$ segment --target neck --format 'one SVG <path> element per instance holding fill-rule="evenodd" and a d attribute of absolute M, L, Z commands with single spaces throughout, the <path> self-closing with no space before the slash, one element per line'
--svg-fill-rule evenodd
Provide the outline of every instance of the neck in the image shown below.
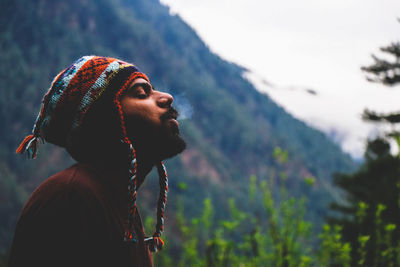
<path fill-rule="evenodd" d="M 103 161 L 99 161 L 95 163 L 90 164 L 100 171 L 100 173 L 113 175 L 114 179 L 114 183 L 120 184 L 121 186 L 125 187 L 129 178 L 128 175 L 128 169 L 129 163 L 126 157 L 114 157 L 113 159 L 109 158 L 108 160 Z M 155 161 L 150 158 L 143 156 L 139 153 L 137 153 L 137 175 L 136 179 L 137 189 L 139 189 L 146 177 L 150 172 L 155 165 Z"/>
<path fill-rule="evenodd" d="M 137 161 L 137 189 L 139 189 L 146 177 L 150 172 L 154 166 L 155 165 L 149 162 L 143 161 L 138 158 Z"/>
<path fill-rule="evenodd" d="M 139 151 L 137 151 L 137 167 L 138 165 L 137 176 L 138 180 L 137 181 L 137 186 L 139 189 L 139 186 L 143 183 L 145 178 L 156 164 L 158 163 L 156 159 L 147 154 L 144 154 Z"/>

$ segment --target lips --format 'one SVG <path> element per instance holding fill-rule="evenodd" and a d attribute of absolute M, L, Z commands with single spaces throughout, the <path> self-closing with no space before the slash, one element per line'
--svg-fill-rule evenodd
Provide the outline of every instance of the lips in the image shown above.
<path fill-rule="evenodd" d="M 168 127 L 172 132 L 174 134 L 178 134 L 180 133 L 179 128 L 179 124 L 177 120 L 173 117 L 170 118 L 166 121 L 168 122 L 166 122 L 169 127 Z"/>
<path fill-rule="evenodd" d="M 168 121 L 174 124 L 178 127 L 179 127 L 179 124 L 177 120 L 175 119 L 177 118 L 170 118 Z"/>
<path fill-rule="evenodd" d="M 172 119 L 173 120 L 177 120 L 177 118 L 178 116 L 174 114 L 170 114 L 172 115 L 168 116 L 168 120 Z"/>
<path fill-rule="evenodd" d="M 165 123 L 170 126 L 170 128 L 175 134 L 179 134 L 179 124 L 177 120 L 178 116 L 178 112 L 172 106 L 168 111 L 161 116 L 161 120 Z"/>
<path fill-rule="evenodd" d="M 177 110 L 175 110 L 172 106 L 170 109 L 161 116 L 161 120 L 163 121 L 167 121 L 172 119 L 173 120 L 177 120 L 178 116 L 178 114 Z"/>

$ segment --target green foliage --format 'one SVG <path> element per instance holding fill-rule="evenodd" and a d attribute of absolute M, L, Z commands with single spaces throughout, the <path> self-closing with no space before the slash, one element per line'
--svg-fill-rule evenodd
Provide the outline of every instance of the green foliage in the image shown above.
<path fill-rule="evenodd" d="M 263 206 L 262 211 L 251 211 L 240 209 L 232 198 L 228 200 L 230 218 L 215 222 L 214 217 L 215 211 L 211 199 L 206 198 L 203 203 L 202 212 L 192 220 L 187 220 L 181 207 L 177 215 L 179 230 L 182 237 L 178 254 L 169 254 L 169 249 L 156 255 L 155 260 L 158 266 L 214 266 L 218 267 L 227 266 L 322 266 L 341 266 L 345 267 L 356 266 L 400 266 L 400 241 L 393 242 L 394 231 L 398 228 L 398 224 L 390 223 L 386 225 L 383 221 L 383 213 L 386 209 L 385 205 L 379 204 L 374 212 L 374 228 L 363 234 L 357 233 L 357 246 L 347 241 L 344 235 L 343 226 L 325 224 L 319 234 L 315 234 L 315 230 L 310 222 L 304 219 L 305 198 L 294 198 L 288 196 L 285 186 L 281 185 L 279 189 L 281 197 L 279 203 L 272 198 L 272 192 L 277 189 L 264 180 L 259 181 L 252 175 L 249 187 L 249 197 L 256 199 L 260 196 L 263 200 Z M 363 222 L 367 216 L 368 206 L 365 202 L 359 202 L 359 209 L 356 215 L 358 222 Z M 370 256 L 369 247 L 372 241 L 378 244 Z M 319 242 L 315 246 L 312 235 L 318 235 Z"/>
<path fill-rule="evenodd" d="M 395 247 L 400 243 L 400 232 L 397 226 L 400 224 L 400 208 L 399 204 L 400 192 L 398 185 L 400 181 L 400 160 L 398 156 L 389 154 L 389 146 L 386 140 L 382 139 L 377 139 L 369 142 L 366 153 L 366 160 L 364 164 L 358 171 L 353 174 L 343 174 L 335 176 L 335 183 L 345 190 L 347 198 L 347 203 L 343 204 L 333 204 L 332 207 L 342 215 L 338 218 L 331 218 L 331 222 L 342 226 L 344 240 L 352 245 L 352 264 L 364 266 L 384 266 L 381 264 L 394 264 Z"/>
<path fill-rule="evenodd" d="M 370 237 L 369 235 L 360 235 L 362 236 L 358 236 L 358 241 L 360 245 L 359 244 L 358 252 L 359 256 L 358 265 L 360 266 L 364 266 L 366 259 L 366 243 L 369 241 Z"/>
<path fill-rule="evenodd" d="M 306 185 L 311 187 L 312 186 L 315 184 L 316 180 L 315 178 L 311 176 L 308 176 L 304 178 L 304 183 L 305 181 Z"/>
<path fill-rule="evenodd" d="M 182 190 L 183 191 L 187 189 L 187 184 L 183 182 L 179 182 L 178 185 L 179 190 Z"/>
<path fill-rule="evenodd" d="M 354 234 L 355 240 L 349 239 L 348 232 L 349 225 L 338 219 L 337 224 L 325 224 L 319 233 L 309 220 L 305 219 L 305 212 L 307 200 L 305 196 L 297 197 L 290 196 L 287 189 L 288 181 L 281 178 L 277 184 L 271 176 L 269 181 L 259 180 L 254 175 L 249 178 L 248 191 L 248 198 L 257 209 L 240 208 L 234 198 L 227 199 L 229 217 L 222 220 L 215 220 L 215 209 L 211 198 L 206 198 L 203 202 L 202 212 L 190 221 L 185 216 L 181 198 L 177 216 L 179 229 L 182 240 L 179 246 L 177 254 L 156 255 L 156 261 L 161 262 L 161 258 L 166 258 L 162 262 L 169 262 L 158 266 L 289 266 L 341 266 L 345 267 L 356 266 L 400 266 L 400 242 L 396 233 L 400 225 L 398 221 L 391 223 L 387 222 L 388 205 L 380 203 L 371 204 L 369 197 L 355 202 L 352 213 L 348 213 L 345 221 L 353 223 L 356 227 L 351 228 Z M 305 177 L 304 182 L 310 186 L 314 185 L 306 180 L 316 181 L 314 177 Z M 399 201 L 394 201 L 394 205 L 398 208 Z M 373 157 L 369 160 L 375 161 L 380 158 Z M 283 153 L 276 153 L 276 157 L 280 157 Z M 378 155 L 390 156 L 386 152 Z M 319 237 L 316 244 L 314 236 Z M 284 173 L 280 173 L 279 177 L 284 177 Z M 400 194 L 396 194 L 397 200 L 400 198 Z M 372 227 L 365 227 L 370 223 Z M 259 200 L 261 205 L 257 206 Z"/>
<path fill-rule="evenodd" d="M 349 243 L 344 243 L 342 240 L 342 235 L 341 233 L 342 229 L 340 226 L 336 225 L 333 227 L 324 224 L 323 231 L 319 236 L 321 240 L 321 250 L 318 256 L 320 266 L 346 266 L 346 267 L 350 266 L 351 261 L 350 250 L 351 252 L 351 247 Z"/>
<path fill-rule="evenodd" d="M 265 180 L 257 181 L 256 175 L 252 175 L 248 187 L 248 197 L 252 203 L 260 209 L 250 209 L 244 210 L 238 207 L 237 202 L 232 198 L 228 199 L 227 204 L 229 212 L 229 217 L 221 220 L 214 220 L 215 209 L 210 198 L 206 198 L 203 203 L 202 213 L 191 220 L 186 219 L 183 210 L 182 199 L 180 199 L 177 215 L 177 220 L 182 241 L 179 247 L 180 257 L 169 256 L 172 264 L 180 266 L 312 266 L 317 260 L 312 253 L 313 249 L 312 245 L 313 239 L 311 234 L 312 224 L 304 219 L 306 201 L 304 197 L 298 198 L 290 197 L 286 188 L 286 179 L 281 179 L 279 188 L 271 182 Z M 282 159 L 282 165 L 288 161 L 288 153 L 281 150 L 275 150 L 275 157 Z M 278 201 L 274 200 L 273 192 L 279 192 Z M 284 173 L 280 173 L 280 177 L 285 177 Z M 256 205 L 260 199 L 262 205 Z M 324 236 L 329 237 L 330 233 Z"/>
<path fill-rule="evenodd" d="M 288 152 L 283 150 L 279 147 L 276 147 L 274 150 L 274 154 L 273 152 L 274 157 L 279 163 L 283 164 L 287 162 L 288 158 Z"/>
<path fill-rule="evenodd" d="M 156 255 L 155 260 L 158 266 L 214 266 L 218 267 L 229 266 L 339 266 L 349 267 L 353 266 L 351 255 L 352 249 L 351 244 L 343 240 L 342 227 L 337 225 L 333 226 L 326 224 L 318 236 L 319 242 L 317 246 L 313 245 L 312 230 L 312 224 L 304 219 L 305 197 L 298 199 L 288 196 L 284 184 L 279 187 L 281 198 L 279 203 L 273 200 L 272 191 L 277 190 L 264 180 L 258 181 L 253 175 L 249 187 L 249 197 L 256 199 L 259 195 L 263 200 L 263 206 L 262 211 L 246 211 L 239 208 L 233 198 L 228 200 L 230 218 L 214 222 L 214 209 L 211 199 L 206 198 L 203 203 L 202 212 L 192 220 L 186 219 L 181 204 L 177 215 L 179 230 L 182 237 L 178 255 L 169 253 L 168 249 Z M 358 237 L 360 245 L 357 252 L 361 256 L 358 262 L 358 266 L 364 266 L 366 257 L 366 245 L 370 239 L 369 235 Z M 394 262 L 396 248 L 389 248 L 378 252 L 390 262 Z M 384 227 L 386 234 L 384 242 L 390 243 L 390 234 L 396 227 L 393 223 Z M 376 214 L 381 217 L 382 206 Z"/>
<path fill-rule="evenodd" d="M 240 210 L 232 198 L 228 202 L 230 217 L 228 220 L 223 220 L 212 226 L 209 222 L 212 222 L 211 202 L 208 198 L 204 203 L 203 213 L 199 218 L 194 220 L 189 227 L 192 234 L 197 235 L 196 241 L 200 241 L 202 237 L 206 236 L 209 238 L 205 242 L 205 250 L 199 250 L 197 262 L 201 266 L 258 266 L 262 265 L 271 266 L 299 266 L 299 264 L 306 266 L 310 262 L 308 253 L 311 248 L 302 244 L 309 236 L 310 224 L 303 220 L 304 214 L 304 201 L 297 201 L 292 198 L 285 197 L 279 208 L 272 198 L 271 190 L 264 180 L 259 185 L 253 175 L 252 180 L 253 185 L 249 188 L 250 194 L 260 194 L 264 201 L 264 207 L 268 215 L 263 217 Z M 207 232 L 197 227 L 201 221 Z M 191 262 L 185 261 L 186 266 L 191 266 Z M 200 243 L 192 242 L 197 244 L 197 249 L 202 246 Z M 183 233 L 187 228 L 187 226 L 182 228 Z M 185 253 L 186 249 L 184 248 L 183 256 Z M 259 186 L 254 188 L 254 184 Z M 188 246 L 183 243 L 183 247 Z M 184 255 L 182 258 L 188 258 Z"/>

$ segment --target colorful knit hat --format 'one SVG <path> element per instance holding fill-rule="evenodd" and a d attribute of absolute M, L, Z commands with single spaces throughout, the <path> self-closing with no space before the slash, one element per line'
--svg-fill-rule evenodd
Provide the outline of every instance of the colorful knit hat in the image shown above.
<path fill-rule="evenodd" d="M 111 90 L 109 84 L 114 77 L 124 80 L 113 96 L 113 102 L 120 118 L 121 134 L 121 142 L 125 144 L 129 150 L 129 159 L 130 163 L 129 170 L 128 195 L 128 221 L 124 236 L 124 240 L 128 242 L 136 242 L 136 238 L 133 221 L 136 210 L 136 177 L 137 166 L 135 149 L 127 135 L 124 115 L 120 103 L 120 99 L 135 79 L 142 78 L 149 81 L 146 75 L 142 73 L 132 64 L 113 58 L 93 56 L 84 56 L 56 76 L 42 101 L 42 105 L 31 135 L 27 136 L 15 152 L 21 154 L 27 152 L 29 158 L 36 158 L 40 140 L 49 142 L 67 148 L 71 143 L 73 134 L 78 130 L 90 108 L 107 91 Z M 160 237 L 164 229 L 164 213 L 166 205 L 168 186 L 168 180 L 165 167 L 161 161 L 157 166 L 159 176 L 160 190 L 157 211 L 157 219 L 156 230 L 152 237 L 144 239 L 151 251 L 155 252 L 163 247 L 164 243 Z M 122 76 L 117 74 L 122 72 L 126 74 Z"/>

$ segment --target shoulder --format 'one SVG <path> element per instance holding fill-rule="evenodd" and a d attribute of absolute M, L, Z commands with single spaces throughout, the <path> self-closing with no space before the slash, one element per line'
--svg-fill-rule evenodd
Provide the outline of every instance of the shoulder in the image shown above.
<path fill-rule="evenodd" d="M 75 262 L 83 257 L 89 260 L 89 252 L 94 255 L 96 246 L 101 247 L 102 237 L 99 233 L 107 234 L 108 228 L 105 209 L 99 194 L 98 186 L 96 182 L 96 173 L 81 164 L 77 164 L 47 179 L 32 193 L 23 210 L 16 226 L 10 257 L 15 264 L 9 266 L 28 266 L 27 262 L 35 266 L 55 266 L 60 265 L 59 259 L 63 258 L 72 262 L 67 266 L 73 266 Z"/>
<path fill-rule="evenodd" d="M 48 178 L 34 190 L 24 207 L 22 214 L 29 212 L 42 212 L 48 209 L 60 207 L 62 205 L 71 207 L 75 204 L 79 205 L 83 205 L 82 201 L 96 201 L 99 195 L 99 185 L 96 179 L 96 173 L 88 166 L 80 164 L 76 164 Z"/>
<path fill-rule="evenodd" d="M 69 232 L 71 236 L 76 236 L 76 232 L 82 234 L 82 230 L 98 221 L 105 221 L 106 215 L 104 201 L 100 187 L 96 181 L 96 172 L 80 164 L 76 164 L 71 167 L 45 180 L 32 194 L 26 203 L 20 215 L 17 225 L 17 229 L 21 232 L 33 231 L 40 232 L 50 237 L 52 232 L 58 232 L 60 228 L 65 232 Z"/>
<path fill-rule="evenodd" d="M 47 179 L 36 189 L 34 193 L 37 191 L 52 190 L 79 189 L 90 189 L 90 188 L 94 189 L 97 182 L 95 170 L 91 166 L 83 164 L 78 163 L 52 176 Z"/>

